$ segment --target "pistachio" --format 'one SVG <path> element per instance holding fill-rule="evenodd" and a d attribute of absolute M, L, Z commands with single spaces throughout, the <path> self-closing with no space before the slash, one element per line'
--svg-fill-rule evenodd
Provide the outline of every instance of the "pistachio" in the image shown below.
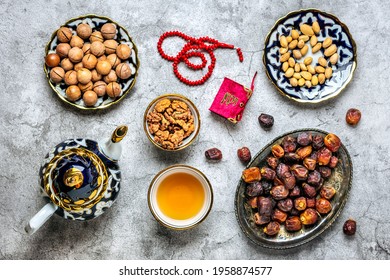
<path fill-rule="evenodd" d="M 299 49 L 300 47 L 300 49 L 305 46 L 305 41 L 301 40 L 299 40 L 297 45 Z"/>
<path fill-rule="evenodd" d="M 319 84 L 324 84 L 325 80 L 325 75 L 323 74 L 319 74 L 318 77 Z"/>
<path fill-rule="evenodd" d="M 288 78 L 292 77 L 294 73 L 294 69 L 292 68 L 288 68 L 286 72 L 285 71 L 285 76 Z"/>
<path fill-rule="evenodd" d="M 298 80 L 301 78 L 301 74 L 296 72 L 293 74 L 294 75 L 292 76 Z"/>
<path fill-rule="evenodd" d="M 335 65 L 338 61 L 339 56 L 338 55 L 337 53 L 334 53 L 330 58 L 329 60 L 332 65 Z"/>
<path fill-rule="evenodd" d="M 324 57 L 320 57 L 318 60 L 318 62 L 321 66 L 326 67 L 328 63 L 327 61 Z"/>
<path fill-rule="evenodd" d="M 300 78 L 298 81 L 298 84 L 299 86 L 303 86 L 305 83 L 305 79 L 304 78 Z"/>
<path fill-rule="evenodd" d="M 327 37 L 323 42 L 323 46 L 324 48 L 328 48 L 332 43 L 333 42 L 331 38 Z"/>
<path fill-rule="evenodd" d="M 295 72 L 297 72 L 297 73 L 301 71 L 300 64 L 298 63 L 296 63 L 294 67 Z"/>
<path fill-rule="evenodd" d="M 288 61 L 288 63 L 290 67 L 294 67 L 295 63 L 295 61 L 291 56 Z"/>
<path fill-rule="evenodd" d="M 297 79 L 293 77 L 293 78 L 290 79 L 290 82 L 291 86 L 295 87 L 298 86 L 298 80 Z"/>
<path fill-rule="evenodd" d="M 332 75 L 332 73 L 333 71 L 331 67 L 327 67 L 325 70 L 325 76 L 328 80 Z"/>
<path fill-rule="evenodd" d="M 315 34 L 319 34 L 320 32 L 320 27 L 317 21 L 315 22 L 313 22 L 312 27 L 313 30 Z"/>
<path fill-rule="evenodd" d="M 304 64 L 306 65 L 310 65 L 311 64 L 313 60 L 312 57 L 308 57 L 304 59 Z"/>
<path fill-rule="evenodd" d="M 280 54 L 282 55 L 286 53 L 287 53 L 288 49 L 286 48 L 281 47 L 279 50 Z"/>
<path fill-rule="evenodd" d="M 302 77 L 306 80 L 311 80 L 312 76 L 312 74 L 306 71 L 303 71 L 300 73 Z"/>
<path fill-rule="evenodd" d="M 321 49 L 322 45 L 321 43 L 317 43 L 312 49 L 312 53 L 316 53 L 317 52 Z"/>
<path fill-rule="evenodd" d="M 290 50 L 291 49 L 295 49 L 298 43 L 298 41 L 296 40 L 294 40 L 290 42 L 288 46 Z"/>
<path fill-rule="evenodd" d="M 283 34 L 280 38 L 280 43 L 281 47 L 286 48 L 288 48 L 288 43 L 286 38 Z"/>
<path fill-rule="evenodd" d="M 319 83 L 317 75 L 313 75 L 311 80 L 311 84 L 314 86 L 318 85 L 318 81 Z"/>
<path fill-rule="evenodd" d="M 310 88 L 312 85 L 311 81 L 306 81 L 305 84 L 307 88 Z"/>
<path fill-rule="evenodd" d="M 299 35 L 299 32 L 297 30 L 293 29 L 291 32 L 291 35 L 294 40 L 297 39 L 298 39 Z"/>
<path fill-rule="evenodd" d="M 288 43 L 292 42 L 292 37 L 291 36 L 287 36 L 286 38 L 287 42 Z"/>
<path fill-rule="evenodd" d="M 307 24 L 302 24 L 300 27 L 300 31 L 305 35 L 309 36 L 313 36 L 314 35 L 314 31 L 313 31 L 312 27 Z"/>
<path fill-rule="evenodd" d="M 307 71 L 312 74 L 316 74 L 315 68 L 311 65 L 308 65 L 307 67 Z"/>
<path fill-rule="evenodd" d="M 317 44 L 318 40 L 316 35 L 313 35 L 310 39 L 310 45 L 313 47 Z"/>
<path fill-rule="evenodd" d="M 300 59 L 302 56 L 301 52 L 298 50 L 293 50 L 293 55 L 296 59 Z"/>
<path fill-rule="evenodd" d="M 324 52 L 324 55 L 328 57 L 332 56 L 333 54 L 337 52 L 337 46 L 334 44 L 333 44 L 327 48 L 326 49 Z"/>
<path fill-rule="evenodd" d="M 316 66 L 315 69 L 316 72 L 320 74 L 321 73 L 325 73 L 325 68 L 321 66 Z"/>
<path fill-rule="evenodd" d="M 284 62 L 288 60 L 290 57 L 290 53 L 288 52 L 284 54 L 280 57 L 280 62 Z"/>
<path fill-rule="evenodd" d="M 282 67 L 283 72 L 286 72 L 289 67 L 289 63 L 286 61 L 287 62 L 283 62 Z"/>
<path fill-rule="evenodd" d="M 302 57 L 303 55 L 304 57 L 307 53 L 308 51 L 308 47 L 306 44 L 301 50 Z"/>
<path fill-rule="evenodd" d="M 300 35 L 298 39 L 298 41 L 303 40 L 305 42 L 309 41 L 309 36 L 305 35 Z"/>

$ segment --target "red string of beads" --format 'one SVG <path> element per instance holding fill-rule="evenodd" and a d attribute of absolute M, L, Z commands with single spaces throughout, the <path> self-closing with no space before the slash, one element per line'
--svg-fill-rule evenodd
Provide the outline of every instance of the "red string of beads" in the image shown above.
<path fill-rule="evenodd" d="M 162 58 L 173 62 L 173 72 L 180 81 L 188 85 L 193 86 L 204 84 L 210 77 L 215 67 L 216 59 L 213 51 L 218 48 L 236 49 L 237 54 L 241 63 L 243 60 L 243 55 L 240 48 L 235 48 L 234 45 L 223 43 L 215 39 L 206 36 L 206 37 L 195 38 L 178 31 L 169 31 L 162 34 L 157 44 L 158 51 Z M 196 70 L 200 70 L 206 68 L 207 63 L 207 59 L 204 52 L 210 56 L 211 62 L 208 67 L 208 70 L 204 76 L 198 80 L 193 81 L 186 78 L 179 72 L 178 67 L 180 63 L 184 62 L 189 69 Z M 179 37 L 187 42 L 176 56 L 170 56 L 165 53 L 162 48 L 163 41 L 169 37 Z M 191 62 L 189 58 L 196 57 L 200 58 L 201 63 L 197 64 Z"/>

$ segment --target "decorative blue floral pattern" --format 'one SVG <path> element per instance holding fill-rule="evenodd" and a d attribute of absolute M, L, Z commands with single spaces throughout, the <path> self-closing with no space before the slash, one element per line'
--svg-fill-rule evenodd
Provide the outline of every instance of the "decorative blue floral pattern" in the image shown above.
<path fill-rule="evenodd" d="M 332 15 L 316 10 L 311 9 L 293 12 L 278 21 L 267 36 L 264 49 L 263 62 L 266 68 L 267 75 L 280 92 L 295 100 L 302 102 L 315 103 L 325 100 L 338 95 L 346 86 L 352 78 L 356 65 L 356 45 L 351 36 L 347 27 Z M 338 48 L 339 60 L 337 64 L 332 66 L 333 72 L 332 77 L 323 84 L 311 88 L 301 87 L 292 87 L 289 82 L 289 79 L 284 76 L 281 66 L 279 50 L 280 46 L 278 38 L 282 35 L 288 36 L 291 30 L 295 29 L 299 30 L 300 25 L 306 23 L 310 25 L 317 20 L 322 32 L 317 36 L 320 43 L 327 37 L 332 38 L 333 42 Z M 317 62 L 318 57 L 322 55 L 323 49 L 313 56 L 313 61 L 312 65 Z M 309 46 L 309 54 L 311 53 L 310 43 Z"/>
<path fill-rule="evenodd" d="M 105 165 L 108 173 L 108 186 L 104 197 L 96 204 L 92 208 L 86 209 L 81 212 L 74 212 L 76 211 L 69 212 L 59 207 L 56 211 L 57 214 L 67 219 L 76 220 L 80 220 L 82 221 L 92 219 L 97 217 L 104 213 L 113 203 L 115 201 L 120 190 L 121 173 L 117 162 L 111 160 L 101 153 L 98 147 L 98 143 L 92 140 L 84 139 L 70 139 L 60 143 L 51 150 L 47 155 L 43 164 L 40 169 L 39 175 L 41 179 L 40 184 L 43 191 L 44 189 L 44 183 L 42 179 L 46 169 L 51 160 L 60 152 L 72 148 L 84 148 L 89 150 L 98 155 Z"/>

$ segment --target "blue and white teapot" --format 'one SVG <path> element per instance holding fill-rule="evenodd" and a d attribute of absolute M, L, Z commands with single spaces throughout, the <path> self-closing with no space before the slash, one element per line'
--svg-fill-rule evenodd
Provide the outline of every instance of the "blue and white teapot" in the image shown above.
<path fill-rule="evenodd" d="M 122 125 L 116 128 L 110 139 L 98 142 L 87 139 L 71 139 L 61 142 L 48 153 L 43 164 L 40 169 L 40 184 L 43 194 L 50 199 L 49 203 L 44 206 L 28 223 L 25 228 L 27 233 L 32 234 L 38 229 L 55 213 L 67 219 L 84 221 L 98 217 L 113 204 L 119 192 L 120 188 L 121 175 L 118 161 L 121 155 L 122 149 L 120 141 L 124 138 L 128 130 L 127 126 Z"/>

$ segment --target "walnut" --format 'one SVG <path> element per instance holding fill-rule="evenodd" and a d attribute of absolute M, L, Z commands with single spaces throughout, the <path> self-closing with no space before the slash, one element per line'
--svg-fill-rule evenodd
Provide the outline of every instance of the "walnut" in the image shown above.
<path fill-rule="evenodd" d="M 160 122 L 162 118 L 157 114 L 155 110 L 153 111 L 147 115 L 147 119 L 148 123 L 158 123 Z"/>
<path fill-rule="evenodd" d="M 177 111 L 173 113 L 172 116 L 174 119 L 179 120 L 187 120 L 189 116 L 187 112 L 181 113 L 182 112 L 177 112 Z"/>
<path fill-rule="evenodd" d="M 187 138 L 195 129 L 195 128 L 194 124 L 189 124 L 188 130 L 186 132 L 183 137 L 183 138 Z"/>
<path fill-rule="evenodd" d="M 168 141 L 163 141 L 161 144 L 163 148 L 171 150 L 174 150 L 176 147 L 172 142 Z"/>
<path fill-rule="evenodd" d="M 160 113 L 164 112 L 167 108 L 171 106 L 171 101 L 169 99 L 165 98 L 166 99 L 163 99 L 156 104 L 155 109 L 156 111 Z"/>
<path fill-rule="evenodd" d="M 153 111 L 148 114 L 146 118 L 149 130 L 152 135 L 155 142 L 165 149 L 172 150 L 177 149 L 183 142 L 183 140 L 190 136 L 195 131 L 194 117 L 187 104 L 179 100 L 170 100 L 166 98 L 157 103 Z"/>
<path fill-rule="evenodd" d="M 174 118 L 166 112 L 165 111 L 164 116 L 171 124 L 175 124 L 176 122 Z"/>
<path fill-rule="evenodd" d="M 183 128 L 184 131 L 187 132 L 189 128 L 189 124 L 187 123 L 183 120 L 177 120 L 176 123 Z"/>
<path fill-rule="evenodd" d="M 167 140 L 169 136 L 169 131 L 164 131 L 158 130 L 155 134 L 155 135 L 163 140 Z"/>
<path fill-rule="evenodd" d="M 176 109 L 181 108 L 187 110 L 188 108 L 187 104 L 183 102 L 178 100 L 174 100 L 172 103 L 171 107 L 175 110 L 178 110 Z"/>
<path fill-rule="evenodd" d="M 160 125 L 160 130 L 166 130 L 170 124 L 169 120 L 168 122 L 164 117 L 162 117 L 161 126 Z"/>
<path fill-rule="evenodd" d="M 170 141 L 174 144 L 176 145 L 174 146 L 178 146 L 181 141 L 182 143 L 184 136 L 184 130 L 180 129 L 182 130 L 178 130 L 174 132 L 176 133 L 170 134 L 169 141 Z"/>
<path fill-rule="evenodd" d="M 157 124 L 155 123 L 150 123 L 149 126 L 149 131 L 153 134 L 154 134 L 158 131 L 159 131 L 160 126 L 157 122 Z"/>

